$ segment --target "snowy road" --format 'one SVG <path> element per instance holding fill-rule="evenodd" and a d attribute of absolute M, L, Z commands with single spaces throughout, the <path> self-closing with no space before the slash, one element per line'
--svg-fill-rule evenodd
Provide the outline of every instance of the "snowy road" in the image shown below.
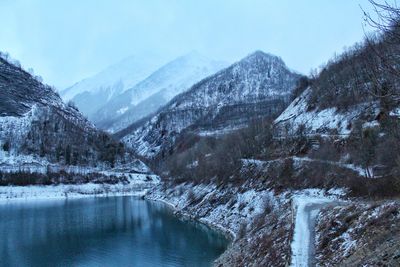
<path fill-rule="evenodd" d="M 296 211 L 294 232 L 293 241 L 291 246 L 292 250 L 292 257 L 291 266 L 299 267 L 310 266 L 315 266 L 315 228 L 316 218 L 320 210 L 325 207 L 339 205 L 338 201 L 327 198 L 312 197 L 306 196 L 297 196 L 294 200 L 297 209 Z"/>

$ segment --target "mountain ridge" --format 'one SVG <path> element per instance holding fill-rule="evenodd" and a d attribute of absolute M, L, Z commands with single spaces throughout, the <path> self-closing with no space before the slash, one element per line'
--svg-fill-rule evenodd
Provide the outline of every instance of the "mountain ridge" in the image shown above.
<path fill-rule="evenodd" d="M 104 165 L 113 166 L 118 163 L 122 163 L 126 160 L 133 159 L 130 155 L 126 154 L 122 144 L 114 140 L 108 135 L 100 131 L 88 120 L 84 117 L 73 104 L 65 104 L 54 89 L 42 83 L 26 71 L 0 57 L 0 94 L 2 98 L 0 105 L 0 156 L 3 166 L 13 165 L 16 157 L 20 161 L 25 159 L 30 160 L 33 155 L 38 162 L 45 164 L 92 166 Z"/>
<path fill-rule="evenodd" d="M 262 117 L 275 112 L 284 108 L 298 80 L 300 75 L 289 70 L 280 58 L 257 50 L 243 59 L 220 71 L 198 82 L 185 92 L 176 96 L 143 125 L 135 130 L 130 134 L 125 135 L 122 139 L 127 145 L 133 147 L 138 154 L 142 156 L 157 155 L 160 151 L 169 147 L 171 142 L 184 130 L 190 127 L 197 131 L 202 128 L 214 130 L 218 127 L 225 127 L 233 124 L 238 127 L 242 127 L 248 123 L 251 118 Z"/>
<path fill-rule="evenodd" d="M 107 105 L 97 111 L 92 117 L 95 124 L 112 132 L 118 131 L 126 127 L 135 121 L 144 117 L 160 108 L 176 95 L 191 87 L 195 83 L 223 68 L 226 63 L 209 59 L 196 52 L 192 52 L 169 62 L 156 70 L 148 77 L 109 102 Z"/>
<path fill-rule="evenodd" d="M 84 79 L 65 89 L 60 91 L 60 94 L 65 102 L 73 101 L 84 114 L 90 118 L 98 109 L 107 104 L 110 100 L 141 81 L 147 77 L 156 69 L 165 62 L 165 60 L 149 53 L 145 55 L 130 56 L 104 69 L 98 73 L 90 77 Z"/>

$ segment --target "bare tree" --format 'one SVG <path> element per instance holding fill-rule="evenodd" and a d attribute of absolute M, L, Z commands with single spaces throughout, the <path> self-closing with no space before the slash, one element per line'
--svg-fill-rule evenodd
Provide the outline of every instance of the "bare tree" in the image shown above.
<path fill-rule="evenodd" d="M 396 41 L 400 40 L 400 25 L 399 21 L 400 15 L 400 9 L 397 4 L 397 1 L 390 3 L 387 1 L 382 2 L 384 3 L 379 3 L 374 0 L 369 0 L 373 7 L 373 10 L 376 16 L 376 18 L 369 13 L 363 10 L 365 17 L 366 22 L 372 27 L 383 33 L 385 33 L 389 40 Z"/>
<path fill-rule="evenodd" d="M 364 57 L 364 63 L 367 68 L 366 75 L 371 84 L 369 88 L 369 93 L 376 99 L 380 99 L 383 108 L 389 108 L 393 102 L 399 101 L 400 97 L 399 83 L 400 75 L 400 9 L 396 1 L 390 3 L 386 1 L 379 3 L 375 0 L 369 0 L 373 7 L 374 16 L 364 10 L 365 20 L 367 24 L 378 31 L 378 35 L 367 35 L 365 48 L 370 57 Z"/>

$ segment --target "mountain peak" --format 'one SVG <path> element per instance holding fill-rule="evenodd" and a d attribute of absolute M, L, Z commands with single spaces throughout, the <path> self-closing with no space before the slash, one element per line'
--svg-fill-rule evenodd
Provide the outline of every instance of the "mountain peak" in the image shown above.
<path fill-rule="evenodd" d="M 253 52 L 248 55 L 248 57 L 260 57 L 271 56 L 271 55 L 266 53 L 261 50 L 257 50 Z"/>
<path fill-rule="evenodd" d="M 251 64 L 259 62 L 267 63 L 271 64 L 273 63 L 285 66 L 285 64 L 281 58 L 272 54 L 268 53 L 266 53 L 260 50 L 257 50 L 255 51 L 244 58 L 239 62 L 244 63 L 251 63 Z"/>
<path fill-rule="evenodd" d="M 208 63 L 213 61 L 202 54 L 195 50 L 193 50 L 188 53 L 181 56 L 172 61 L 172 62 L 189 63 Z"/>
<path fill-rule="evenodd" d="M 204 58 L 205 56 L 201 54 L 201 53 L 196 50 L 191 50 L 191 51 L 184 55 L 183 57 L 197 57 Z"/>

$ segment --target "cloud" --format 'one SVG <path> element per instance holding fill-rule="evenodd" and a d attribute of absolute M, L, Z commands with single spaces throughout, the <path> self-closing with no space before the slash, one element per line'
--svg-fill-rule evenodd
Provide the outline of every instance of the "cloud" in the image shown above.
<path fill-rule="evenodd" d="M 354 1 L 342 0 L 301 0 L 297 1 L 287 0 L 277 1 L 255 0 L 244 1 L 234 0 L 209 0 L 197 1 L 175 0 L 153 0 L 143 1 L 121 0 L 88 0 L 84 1 L 72 0 L 38 0 L 34 1 L 12 0 L 1 0 L 0 5 L 2 12 L 0 34 L 0 50 L 7 51 L 22 62 L 24 66 L 34 68 L 35 72 L 43 76 L 46 82 L 64 88 L 130 55 L 152 53 L 157 53 L 171 59 L 194 49 L 209 57 L 222 60 L 235 61 L 255 50 L 259 49 L 279 55 L 285 60 L 288 66 L 305 73 L 327 60 L 335 51 L 340 52 L 344 45 L 350 45 L 363 37 L 362 16 L 359 4 L 368 7 L 367 0 Z"/>

